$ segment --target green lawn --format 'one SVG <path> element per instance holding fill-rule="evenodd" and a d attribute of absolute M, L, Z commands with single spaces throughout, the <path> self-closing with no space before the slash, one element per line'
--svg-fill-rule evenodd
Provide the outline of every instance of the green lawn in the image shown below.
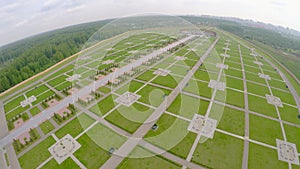
<path fill-rule="evenodd" d="M 106 86 L 103 86 L 97 89 L 97 90 L 105 94 L 110 93 L 108 92 L 112 92 L 111 91 L 110 87 Z"/>
<path fill-rule="evenodd" d="M 163 89 L 158 87 L 150 86 L 152 85 L 147 85 L 141 90 L 136 94 L 141 95 L 141 98 L 138 100 L 144 103 L 149 104 L 153 106 L 158 106 L 163 102 L 164 98 L 163 96 L 165 95 L 169 95 L 171 91 L 169 90 Z"/>
<path fill-rule="evenodd" d="M 224 63 L 225 64 L 232 68 L 240 69 L 241 71 L 242 67 L 240 63 L 238 63 L 229 61 L 226 59 Z"/>
<path fill-rule="evenodd" d="M 57 163 L 55 159 L 52 159 L 44 165 L 41 169 L 80 169 L 80 168 L 70 157 L 68 158 L 60 164 Z"/>
<path fill-rule="evenodd" d="M 270 87 L 274 87 L 285 90 L 286 91 L 288 91 L 288 88 L 286 88 L 286 83 L 272 79 L 273 80 L 268 81 L 268 82 L 270 86 Z"/>
<path fill-rule="evenodd" d="M 151 70 L 147 71 L 141 75 L 136 78 L 140 80 L 148 81 L 154 77 L 156 76 L 153 74 L 153 71 L 149 71 Z"/>
<path fill-rule="evenodd" d="M 232 88 L 237 89 L 242 91 L 244 90 L 243 81 L 238 79 L 227 76 L 226 77 L 226 86 Z"/>
<path fill-rule="evenodd" d="M 138 128 L 147 118 L 153 111 L 154 110 L 150 109 L 147 107 L 137 103 L 134 103 L 132 106 L 128 107 L 124 106 L 120 106 L 117 110 L 115 110 L 106 117 L 105 119 L 115 125 L 129 132 L 130 133 L 134 133 Z"/>
<path fill-rule="evenodd" d="M 257 67 L 253 67 L 245 65 L 245 67 L 244 65 L 245 71 L 255 73 L 253 74 L 257 74 L 261 72 L 261 70 Z"/>
<path fill-rule="evenodd" d="M 209 167 L 209 168 L 228 169 L 238 169 L 242 168 L 242 163 L 243 151 L 244 141 L 224 134 L 217 132 L 215 132 L 214 137 L 213 139 L 208 139 L 206 142 L 202 143 L 198 143 L 198 144 L 193 156 L 192 161 L 198 164 Z"/>
<path fill-rule="evenodd" d="M 285 124 L 284 123 L 284 128 L 286 135 L 288 143 L 289 142 L 296 144 L 297 150 L 299 153 L 300 151 L 300 141 L 299 137 L 300 133 L 300 128 L 292 126 Z"/>
<path fill-rule="evenodd" d="M 190 151 L 195 139 L 196 139 L 197 134 L 190 132 L 175 146 L 173 147 L 168 151 L 182 158 L 186 159 L 186 158 L 188 155 Z"/>
<path fill-rule="evenodd" d="M 252 111 L 266 115 L 272 117 L 278 118 L 276 110 L 274 105 L 269 104 L 266 99 L 267 98 L 262 98 L 255 96 L 249 94 L 248 97 L 249 105 L 249 109 Z"/>
<path fill-rule="evenodd" d="M 37 107 L 38 106 L 34 107 L 31 109 L 30 110 L 31 115 L 34 116 L 40 113 L 42 111 Z"/>
<path fill-rule="evenodd" d="M 207 98 L 211 98 L 212 94 L 212 89 L 208 87 L 208 83 L 200 82 L 194 80 L 190 80 L 188 83 L 188 87 L 187 85 L 183 90 L 187 92 L 202 96 Z"/>
<path fill-rule="evenodd" d="M 86 134 L 84 134 L 77 140 L 81 145 L 81 146 L 74 154 L 75 157 L 84 165 L 88 168 L 91 169 L 97 169 L 101 167 L 109 158 L 110 156 L 107 150 L 105 150 L 98 145 Z"/>
<path fill-rule="evenodd" d="M 207 101 L 202 100 L 185 95 L 181 94 L 183 95 L 178 95 L 171 105 L 168 107 L 167 111 L 171 112 L 172 113 L 177 114 L 186 118 L 191 119 L 193 118 L 194 114 L 198 114 L 205 115 L 206 112 L 209 104 L 209 102 Z"/>
<path fill-rule="evenodd" d="M 140 82 L 139 82 L 132 80 L 134 81 L 131 81 L 127 84 L 122 87 L 115 92 L 116 93 L 121 95 L 122 94 L 128 91 L 129 92 L 134 92 L 140 88 L 145 84 Z"/>
<path fill-rule="evenodd" d="M 194 73 L 194 77 L 197 79 L 202 80 L 208 82 L 210 81 L 209 73 L 205 71 L 201 70 L 198 70 Z"/>
<path fill-rule="evenodd" d="M 60 91 L 66 88 L 67 87 L 71 86 L 72 84 L 72 82 L 70 82 L 66 81 L 62 83 L 55 87 L 56 90 Z"/>
<path fill-rule="evenodd" d="M 218 128 L 222 130 L 228 131 L 228 132 L 236 134 L 242 136 L 244 136 L 245 120 L 245 113 L 241 111 L 225 107 L 224 110 L 222 117 L 217 127 Z"/>
<path fill-rule="evenodd" d="M 161 85 L 167 87 L 171 88 L 175 88 L 182 79 L 183 78 L 176 76 L 169 75 L 165 76 L 159 76 L 155 78 L 152 82 L 152 83 Z"/>
<path fill-rule="evenodd" d="M 280 98 L 282 102 L 287 103 L 292 105 L 296 105 L 293 95 L 289 92 L 284 92 L 279 90 L 273 89 L 272 88 L 273 95 Z"/>
<path fill-rule="evenodd" d="M 170 72 L 177 75 L 185 76 L 190 69 L 186 67 L 175 65 L 174 65 L 170 68 L 168 69 L 172 71 Z"/>
<path fill-rule="evenodd" d="M 250 134 L 250 138 L 254 140 L 258 141 L 271 145 L 276 146 L 276 139 L 283 139 L 283 136 L 281 130 L 280 124 L 279 122 L 268 119 L 251 114 L 250 114 L 249 118 Z"/>
<path fill-rule="evenodd" d="M 92 112 L 100 116 L 102 116 L 109 112 L 109 111 L 115 107 L 114 99 L 113 99 L 112 95 L 110 95 L 108 96 L 99 102 L 89 110 L 93 111 Z"/>
<path fill-rule="evenodd" d="M 252 143 L 250 143 L 249 146 L 249 155 L 248 168 L 251 169 L 256 169 L 261 168 L 261 169 L 265 168 L 276 169 L 281 169 L 288 168 L 288 163 L 278 160 L 277 150 L 272 149 L 262 146 Z"/>
<path fill-rule="evenodd" d="M 48 120 L 44 121 L 44 122 L 40 124 L 40 127 L 44 134 L 47 134 L 54 129 L 55 129 L 55 128 L 49 120 Z"/>
<path fill-rule="evenodd" d="M 29 97 L 33 96 L 33 95 L 37 97 L 37 96 L 46 91 L 50 89 L 46 86 L 44 85 L 39 85 L 39 86 L 33 89 L 28 92 L 26 92 L 26 96 Z"/>
<path fill-rule="evenodd" d="M 225 70 L 225 74 L 228 75 L 240 78 L 244 78 L 243 77 L 242 71 L 234 69 L 233 69 L 229 67 L 228 70 Z"/>
<path fill-rule="evenodd" d="M 259 77 L 258 74 L 254 74 L 252 73 L 246 72 L 246 79 L 251 81 L 266 85 L 266 83 L 265 79 Z"/>
<path fill-rule="evenodd" d="M 35 105 L 41 102 L 47 98 L 55 94 L 52 90 L 49 90 L 44 93 L 36 97 L 38 98 L 35 99 L 38 99 L 31 104 L 34 105 Z"/>
<path fill-rule="evenodd" d="M 138 168 L 139 169 L 155 169 L 160 168 L 167 169 L 180 169 L 181 167 L 180 165 L 175 163 L 160 156 L 156 155 L 156 156 L 151 152 L 150 151 L 138 146 L 131 152 L 132 156 L 146 156 L 146 158 L 125 158 L 117 168 L 120 169 Z"/>
<path fill-rule="evenodd" d="M 222 91 L 218 90 L 216 95 L 215 100 L 217 100 L 223 102 L 225 101 L 226 103 L 237 106 L 243 108 L 244 108 L 244 93 L 237 91 L 229 89 L 224 90 L 226 91 Z"/>
<path fill-rule="evenodd" d="M 164 113 L 156 123 L 159 127 L 155 131 L 151 130 L 149 130 L 147 134 L 144 136 L 145 140 L 154 144 L 166 150 L 172 149 L 173 147 L 182 141 L 182 139 L 186 137 L 189 132 L 187 129 L 189 124 L 189 122 L 179 119 L 173 116 Z"/>
<path fill-rule="evenodd" d="M 17 97 L 12 99 L 10 102 L 4 103 L 4 109 L 6 113 L 18 106 L 20 106 L 20 102 L 24 101 L 25 99 L 26 98 L 22 95 L 21 95 Z"/>
<path fill-rule="evenodd" d="M 6 113 L 6 119 L 9 120 L 16 116 L 17 115 L 23 112 L 30 107 L 29 105 L 25 107 L 24 108 L 20 106 L 15 109 L 12 111 L 8 113 Z"/>
<path fill-rule="evenodd" d="M 298 119 L 298 113 L 299 115 L 298 109 L 287 105 L 285 105 L 281 108 L 282 107 L 278 107 L 281 117 L 282 120 L 296 124 L 300 125 L 300 119 Z"/>
<path fill-rule="evenodd" d="M 159 68 L 164 69 L 170 65 L 170 64 L 162 62 L 158 63 L 155 67 L 154 65 L 154 68 Z"/>
<path fill-rule="evenodd" d="M 251 93 L 265 97 L 266 94 L 269 94 L 270 96 L 270 92 L 268 87 L 266 86 L 259 85 L 254 83 L 248 82 L 247 83 L 247 90 L 250 94 Z"/>
<path fill-rule="evenodd" d="M 55 77 L 57 77 L 65 73 L 65 72 L 72 71 L 73 72 L 74 65 L 72 64 L 70 65 L 69 65 L 64 68 L 63 68 L 55 73 L 54 73 L 44 80 L 46 80 L 47 81 Z"/>
<path fill-rule="evenodd" d="M 192 60 L 188 59 L 184 60 L 184 65 L 191 67 L 192 67 L 198 62 L 196 61 L 200 58 L 195 59 L 197 60 Z"/>
<path fill-rule="evenodd" d="M 55 131 L 55 135 L 59 138 L 63 138 L 65 135 L 69 134 L 73 137 L 75 137 L 81 133 L 85 129 L 91 125 L 95 120 L 90 117 L 89 116 L 85 114 L 82 114 L 76 118 L 65 125 L 56 132 Z"/>
<path fill-rule="evenodd" d="M 29 150 L 29 151 L 19 158 L 19 161 L 22 169 L 32 169 L 37 167 L 43 162 L 51 156 L 50 151 L 49 153 L 48 148 L 52 146 L 55 142 L 55 140 L 50 136 L 36 146 Z"/>
<path fill-rule="evenodd" d="M 67 76 L 66 75 L 62 75 L 48 82 L 48 84 L 52 86 L 53 87 L 54 87 L 61 83 L 66 81 Z"/>
<path fill-rule="evenodd" d="M 103 149 L 107 151 L 111 148 L 113 147 L 116 149 L 117 149 L 126 141 L 126 137 L 122 136 L 110 129 L 108 127 L 98 123 L 89 130 L 88 130 L 86 134 L 93 140 L 95 144 L 99 146 Z"/>

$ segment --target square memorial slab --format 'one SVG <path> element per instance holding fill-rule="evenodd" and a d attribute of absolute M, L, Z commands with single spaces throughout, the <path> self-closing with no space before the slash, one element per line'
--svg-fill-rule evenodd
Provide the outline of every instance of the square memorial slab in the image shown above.
<path fill-rule="evenodd" d="M 76 74 L 73 75 L 65 79 L 68 80 L 66 81 L 72 82 L 79 79 L 81 76 L 82 75 Z"/>
<path fill-rule="evenodd" d="M 172 71 L 168 70 L 159 68 L 158 70 L 157 68 L 157 70 L 153 72 L 153 74 L 162 76 L 166 76 Z"/>
<path fill-rule="evenodd" d="M 263 66 L 263 63 L 258 61 L 253 61 L 253 63 L 258 65 Z"/>
<path fill-rule="evenodd" d="M 48 150 L 53 157 L 56 161 L 59 165 L 60 164 L 65 160 L 71 156 L 74 152 L 78 150 L 81 146 L 71 135 L 67 134 L 67 135 L 62 138 L 63 139 L 58 140 L 55 144 L 51 146 Z"/>
<path fill-rule="evenodd" d="M 226 86 L 224 82 L 219 82 L 214 80 L 210 80 L 209 85 L 208 83 L 208 87 L 219 90 L 224 91 Z"/>
<path fill-rule="evenodd" d="M 275 105 L 279 107 L 283 107 L 283 105 L 280 98 L 270 95 L 266 94 L 267 102 L 270 104 Z"/>
<path fill-rule="evenodd" d="M 198 114 L 194 114 L 193 118 L 188 127 L 188 131 L 190 131 L 204 136 L 209 138 L 213 138 L 214 134 L 217 124 L 217 120 L 209 118 L 206 117 Z"/>
<path fill-rule="evenodd" d="M 276 139 L 276 142 L 278 154 L 278 160 L 284 161 L 290 163 L 297 165 L 299 165 L 299 161 L 297 149 L 295 144 L 283 141 L 283 140 Z"/>
<path fill-rule="evenodd" d="M 37 100 L 35 96 L 34 95 L 21 102 L 20 101 L 20 105 L 23 107 L 27 107 L 26 106 L 31 104 L 33 102 Z"/>
<path fill-rule="evenodd" d="M 227 58 L 230 58 L 230 55 L 226 54 L 221 54 L 220 56 Z"/>
<path fill-rule="evenodd" d="M 270 81 L 271 79 L 272 78 L 268 75 L 260 73 L 258 73 L 258 75 L 259 77 Z"/>
<path fill-rule="evenodd" d="M 180 61 L 186 60 L 186 57 L 180 56 L 176 56 L 175 59 L 178 60 L 182 60 Z"/>
<path fill-rule="evenodd" d="M 141 96 L 134 93 L 129 92 L 125 92 L 125 93 L 118 97 L 115 101 L 120 104 L 124 105 L 128 107 L 130 106 L 138 100 Z"/>
<path fill-rule="evenodd" d="M 114 60 L 107 60 L 105 61 L 104 61 L 101 63 L 106 65 L 109 64 L 114 63 Z"/>
<path fill-rule="evenodd" d="M 216 66 L 217 68 L 224 69 L 228 69 L 228 65 L 220 63 L 217 63 Z"/>

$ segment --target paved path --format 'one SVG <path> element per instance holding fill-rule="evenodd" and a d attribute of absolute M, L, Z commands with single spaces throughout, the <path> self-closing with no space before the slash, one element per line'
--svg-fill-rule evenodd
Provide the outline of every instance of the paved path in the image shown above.
<path fill-rule="evenodd" d="M 289 89 L 293 96 L 297 106 L 299 114 L 300 116 L 300 99 L 298 94 L 294 87 L 288 79 L 280 69 L 278 69 L 276 65 L 264 57 L 259 54 L 260 53 L 256 53 L 258 56 L 263 57 L 265 61 L 269 63 L 274 69 L 276 69 L 279 74 L 285 82 L 289 88 Z M 297 118 L 296 116 L 295 118 Z"/>
<path fill-rule="evenodd" d="M 238 48 L 241 62 L 243 78 L 244 92 L 244 98 L 245 120 L 245 128 L 244 132 L 245 138 L 250 138 L 249 137 L 249 111 L 248 98 L 247 85 L 245 69 L 243 61 L 243 58 L 240 46 L 240 44 L 238 44 Z M 246 139 L 244 141 L 244 150 L 243 154 L 242 169 L 246 169 L 248 168 L 248 164 L 249 148 L 249 141 Z"/>
<path fill-rule="evenodd" d="M 21 169 L 19 162 L 14 149 L 12 145 L 13 144 L 9 144 L 5 146 L 5 147 L 9 161 L 11 169 Z"/>
<path fill-rule="evenodd" d="M 143 137 L 151 128 L 159 118 L 171 104 L 186 85 L 191 78 L 198 69 L 205 59 L 209 54 L 219 39 L 219 36 L 215 41 L 199 60 L 195 65 L 188 73 L 180 82 L 174 90 L 166 98 L 160 105 L 145 121 L 137 130 L 133 135 L 133 138 L 129 138 L 117 151 L 107 162 L 100 168 L 104 169 L 107 169 L 116 168 L 123 160 L 132 151 L 134 147 L 136 147 Z"/>
<path fill-rule="evenodd" d="M 20 167 L 15 151 L 12 145 L 10 144 L 9 144 L 5 147 L 1 147 L 0 150 L 0 167 L 1 169 L 5 169 L 8 167 L 6 161 L 5 152 L 7 155 L 8 161 L 10 165 L 13 169 L 19 169 Z M 3 102 L 4 101 L 0 100 L 0 137 L 1 139 L 5 137 L 9 132 L 8 129 L 6 119 Z"/>
<path fill-rule="evenodd" d="M 27 131 L 31 128 L 35 128 L 39 123 L 50 117 L 56 112 L 65 107 L 71 103 L 73 104 L 76 101 L 81 97 L 92 91 L 92 89 L 96 89 L 104 85 L 110 80 L 121 75 L 130 70 L 141 65 L 142 65 L 142 63 L 147 61 L 163 53 L 168 51 L 170 49 L 195 37 L 196 36 L 192 35 L 187 37 L 173 43 L 152 53 L 141 58 L 132 63 L 121 68 L 117 70 L 117 71 L 106 76 L 102 79 L 91 84 L 81 89 L 76 93 L 75 93 L 71 96 L 69 96 L 60 101 L 58 104 L 52 107 L 42 111 L 39 116 L 36 116 L 32 118 L 22 126 L 19 128 L 12 131 L 6 136 L 0 140 L 0 148 L 3 147 L 11 142 L 15 138 L 21 134 Z"/>
<path fill-rule="evenodd" d="M 65 96 L 60 92 L 50 85 L 48 83 L 44 82 L 43 84 L 45 85 L 51 90 L 55 92 L 55 95 L 56 93 L 59 97 L 64 98 Z"/>
<path fill-rule="evenodd" d="M 290 122 L 280 120 L 276 118 L 272 117 L 259 113 L 253 111 L 249 111 L 249 113 L 262 117 L 275 121 L 285 123 L 283 124 L 287 124 L 295 127 L 300 128 L 300 125 L 295 124 Z M 221 105 L 237 110 L 242 111 L 243 111 L 244 113 L 245 109 L 237 106 L 222 102 L 221 101 L 213 100 L 214 103 Z M 212 101 L 212 100 L 205 97 L 201 96 L 191 93 L 183 91 L 182 90 L 182 94 L 184 94 L 192 97 L 201 99 L 207 101 Z"/>
<path fill-rule="evenodd" d="M 201 135 L 202 134 L 198 133 L 196 139 L 194 141 L 192 146 L 186 159 L 187 161 L 191 161 L 192 158 L 197 146 L 199 141 L 201 137 Z M 210 102 L 207 109 L 205 116 L 205 118 L 208 118 L 211 111 L 212 106 L 216 96 L 217 90 L 218 89 L 213 89 L 213 93 L 211 97 Z M 218 77 L 217 82 L 220 82 L 220 80 L 223 70 L 221 67 L 218 74 Z M 227 43 L 225 52 L 225 56 L 227 53 L 227 48 L 229 47 L 229 43 Z M 224 65 L 226 57 L 223 57 L 222 64 Z M 183 166 L 182 169 L 186 169 L 186 166 Z"/>

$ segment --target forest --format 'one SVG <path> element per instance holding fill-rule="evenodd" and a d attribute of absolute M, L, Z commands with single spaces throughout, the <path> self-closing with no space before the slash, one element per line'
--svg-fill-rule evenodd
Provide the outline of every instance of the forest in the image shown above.
<path fill-rule="evenodd" d="M 0 92 L 2 92 L 30 77 L 50 67 L 56 63 L 70 56 L 75 53 L 80 51 L 82 47 L 91 35 L 99 28 L 110 21 L 106 20 L 106 21 L 102 21 L 68 27 L 62 29 L 56 30 L 38 35 L 4 46 L 0 48 L 0 77 L 1 81 L 0 86 Z"/>

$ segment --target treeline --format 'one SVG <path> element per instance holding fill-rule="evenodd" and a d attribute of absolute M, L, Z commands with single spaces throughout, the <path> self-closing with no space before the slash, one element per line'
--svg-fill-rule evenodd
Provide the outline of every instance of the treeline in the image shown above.
<path fill-rule="evenodd" d="M 258 41 L 262 43 L 284 51 L 289 52 L 300 51 L 300 39 L 292 36 L 284 35 L 274 31 L 261 28 L 249 27 L 240 25 L 226 24 L 222 24 L 218 26 L 224 30 L 232 33 L 245 39 Z"/>
<path fill-rule="evenodd" d="M 30 77 L 48 68 L 56 63 L 73 54 L 80 51 L 82 47 L 91 35 L 100 28 L 100 27 L 109 22 L 109 20 L 103 21 L 90 23 L 78 25 L 57 30 L 49 32 L 29 38 L 8 45 L 0 48 L 0 92 L 2 92 Z"/>
<path fill-rule="evenodd" d="M 217 27 L 231 33 L 248 40 L 252 40 L 257 41 L 277 49 L 294 54 L 300 56 L 300 38 L 296 36 L 293 36 L 289 34 L 280 33 L 273 30 L 266 29 L 262 28 L 246 26 L 240 23 L 233 21 L 210 17 L 185 16 L 181 17 L 195 24 L 201 24 L 213 26 Z"/>

